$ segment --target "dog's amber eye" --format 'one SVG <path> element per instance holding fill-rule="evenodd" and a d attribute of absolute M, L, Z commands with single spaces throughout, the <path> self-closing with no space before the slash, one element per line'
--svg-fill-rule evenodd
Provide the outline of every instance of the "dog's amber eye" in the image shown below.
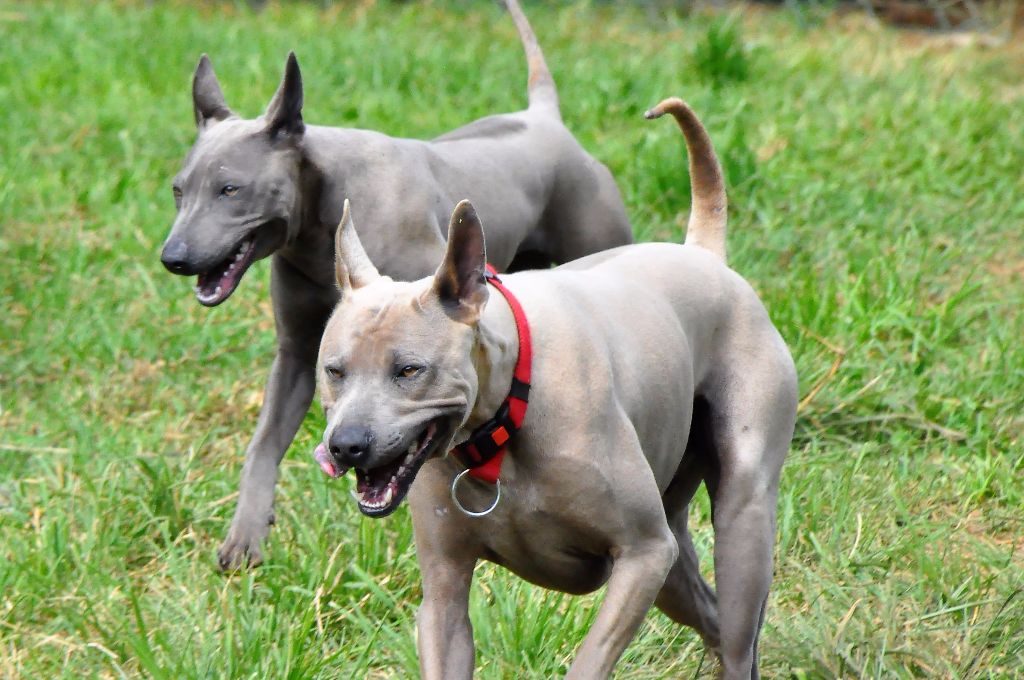
<path fill-rule="evenodd" d="M 230 184 L 224 186 L 221 190 L 221 195 L 227 197 L 231 197 L 237 194 L 239 190 L 239 187 Z"/>
<path fill-rule="evenodd" d="M 410 365 L 405 365 L 399 372 L 399 376 L 405 378 L 410 378 L 416 375 L 420 372 L 421 368 L 416 366 Z"/>
<path fill-rule="evenodd" d="M 331 366 L 333 367 L 326 367 L 325 370 L 328 375 L 329 376 L 334 379 L 340 379 L 344 376 L 344 372 L 340 368 Z"/>

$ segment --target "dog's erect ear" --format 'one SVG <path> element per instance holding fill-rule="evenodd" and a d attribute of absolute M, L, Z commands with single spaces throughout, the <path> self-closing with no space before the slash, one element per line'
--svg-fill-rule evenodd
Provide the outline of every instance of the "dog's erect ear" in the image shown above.
<path fill-rule="evenodd" d="M 485 277 L 486 255 L 483 229 L 475 210 L 469 200 L 463 200 L 455 207 L 449 227 L 446 254 L 434 277 L 433 290 L 443 305 L 456 320 L 466 323 L 473 323 L 479 319 L 488 298 L 488 291 Z"/>
<path fill-rule="evenodd" d="M 192 87 L 194 114 L 197 126 L 201 130 L 208 125 L 228 118 L 233 115 L 228 107 L 208 56 L 204 53 L 201 57 L 194 73 Z"/>
<path fill-rule="evenodd" d="M 367 255 L 357 234 L 351 215 L 349 200 L 344 201 L 343 215 L 335 236 L 335 269 L 337 286 L 343 294 L 348 290 L 362 287 L 380 277 L 379 273 Z"/>
<path fill-rule="evenodd" d="M 282 135 L 301 135 L 304 131 L 304 124 L 301 113 L 303 104 L 303 87 L 300 69 L 294 52 L 289 52 L 283 77 L 278 89 L 270 103 L 265 114 L 267 122 L 267 131 L 274 137 Z"/>

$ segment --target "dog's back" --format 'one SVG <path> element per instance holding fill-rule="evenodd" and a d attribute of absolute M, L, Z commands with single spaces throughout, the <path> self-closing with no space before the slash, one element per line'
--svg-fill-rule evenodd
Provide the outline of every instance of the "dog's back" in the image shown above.
<path fill-rule="evenodd" d="M 667 484 L 674 474 L 677 457 L 669 452 L 689 435 L 690 418 L 695 399 L 704 397 L 713 404 L 732 399 L 726 393 L 749 379 L 759 382 L 758 389 L 778 396 L 781 407 L 786 409 L 797 384 L 791 355 L 753 288 L 726 264 L 726 197 L 721 169 L 707 133 L 690 108 L 681 99 L 666 99 L 645 115 L 652 119 L 671 112 L 686 139 L 691 179 L 692 203 L 685 244 L 649 243 L 624 246 L 584 257 L 550 271 L 524 272 L 508 279 L 529 315 L 539 319 L 537 344 L 560 348 L 547 354 L 551 366 L 537 366 L 538 373 L 562 371 L 578 357 L 600 357 L 600 364 L 576 372 L 580 399 L 600 399 L 613 394 L 615 402 L 604 407 L 621 409 L 633 424 L 657 477 Z M 746 366 L 746 375 L 734 380 L 738 356 Z M 650 393 L 662 395 L 652 409 Z M 676 427 L 665 429 L 664 422 L 677 422 Z"/>

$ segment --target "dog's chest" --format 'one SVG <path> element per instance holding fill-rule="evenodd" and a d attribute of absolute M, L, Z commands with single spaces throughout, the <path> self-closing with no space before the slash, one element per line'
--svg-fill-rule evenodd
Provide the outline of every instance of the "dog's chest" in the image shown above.
<path fill-rule="evenodd" d="M 573 517 L 542 510 L 515 509 L 506 507 L 507 512 L 489 527 L 482 527 L 481 537 L 486 551 L 485 558 L 502 565 L 526 580 L 543 587 L 576 594 L 592 592 L 603 585 L 610 574 L 612 563 L 605 538 Z"/>

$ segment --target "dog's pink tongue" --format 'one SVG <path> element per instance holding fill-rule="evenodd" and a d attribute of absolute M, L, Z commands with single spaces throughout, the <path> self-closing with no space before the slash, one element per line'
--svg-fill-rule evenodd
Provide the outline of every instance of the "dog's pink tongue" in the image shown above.
<path fill-rule="evenodd" d="M 321 442 L 316 448 L 314 452 L 314 457 L 318 463 L 322 471 L 327 475 L 333 478 L 338 478 L 341 474 L 329 457 L 327 447 Z"/>

